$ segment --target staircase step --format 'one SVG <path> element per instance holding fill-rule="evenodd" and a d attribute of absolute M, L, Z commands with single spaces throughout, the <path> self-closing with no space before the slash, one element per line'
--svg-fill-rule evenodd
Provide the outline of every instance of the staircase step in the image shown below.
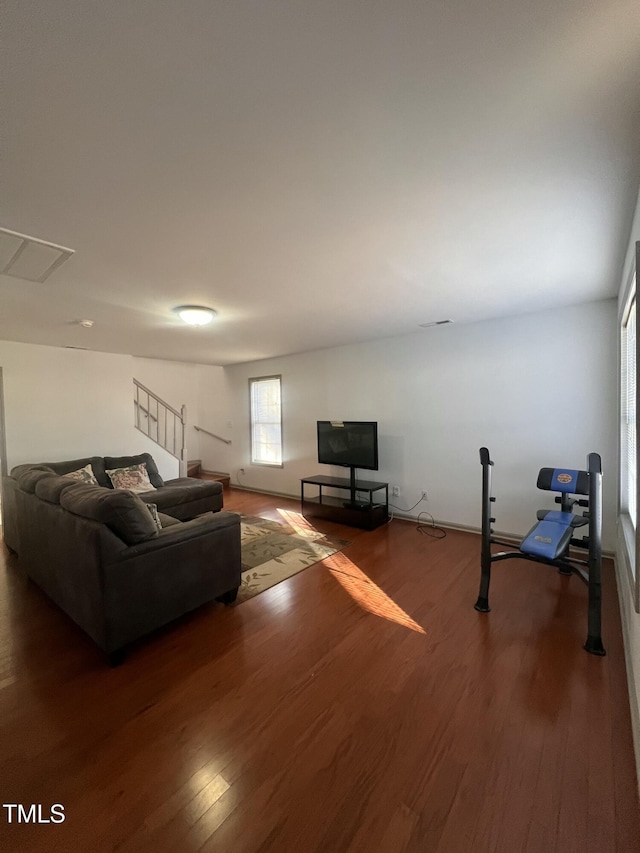
<path fill-rule="evenodd" d="M 187 476 L 204 480 L 218 481 L 222 483 L 224 489 L 228 489 L 230 486 L 230 475 L 227 473 L 211 471 L 202 469 L 202 460 L 191 460 L 187 462 Z"/>
<path fill-rule="evenodd" d="M 230 488 L 230 475 L 227 473 L 200 470 L 198 474 L 196 475 L 198 479 L 217 481 L 221 482 L 225 490 Z"/>
<path fill-rule="evenodd" d="M 187 463 L 187 476 L 197 478 L 201 469 L 201 460 L 189 460 Z"/>

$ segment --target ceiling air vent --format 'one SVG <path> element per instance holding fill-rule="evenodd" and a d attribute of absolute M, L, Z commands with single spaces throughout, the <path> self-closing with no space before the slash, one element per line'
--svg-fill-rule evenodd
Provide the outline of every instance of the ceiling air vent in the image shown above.
<path fill-rule="evenodd" d="M 45 282 L 52 274 L 58 268 L 74 254 L 74 250 L 63 247 L 0 227 L 0 274 L 39 283 Z"/>

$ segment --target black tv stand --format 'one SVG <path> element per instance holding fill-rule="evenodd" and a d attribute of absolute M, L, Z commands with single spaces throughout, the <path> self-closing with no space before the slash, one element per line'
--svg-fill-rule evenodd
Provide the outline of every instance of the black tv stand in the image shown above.
<path fill-rule="evenodd" d="M 369 503 L 360 502 L 356 501 L 348 500 L 350 501 L 344 501 L 342 505 L 345 508 L 356 510 L 369 510 Z"/>
<path fill-rule="evenodd" d="M 356 479 L 354 469 L 352 469 L 352 477 L 345 478 L 317 475 L 301 479 L 301 512 L 303 516 L 322 518 L 362 529 L 372 530 L 388 521 L 388 484 Z M 350 500 L 324 493 L 322 488 L 350 492 Z M 305 494 L 305 485 L 317 486 L 319 491 L 318 496 L 310 497 Z M 384 489 L 384 502 L 374 502 L 374 494 Z M 368 493 L 368 501 L 356 500 L 357 492 Z"/>

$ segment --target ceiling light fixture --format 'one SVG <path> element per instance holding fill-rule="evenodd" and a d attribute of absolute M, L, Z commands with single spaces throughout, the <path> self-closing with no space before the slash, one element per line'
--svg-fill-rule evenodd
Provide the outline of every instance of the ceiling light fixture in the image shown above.
<path fill-rule="evenodd" d="M 213 319 L 217 312 L 213 309 L 207 307 L 188 305 L 186 306 L 180 306 L 174 309 L 175 313 L 187 324 L 195 326 L 202 326 L 210 323 Z"/>

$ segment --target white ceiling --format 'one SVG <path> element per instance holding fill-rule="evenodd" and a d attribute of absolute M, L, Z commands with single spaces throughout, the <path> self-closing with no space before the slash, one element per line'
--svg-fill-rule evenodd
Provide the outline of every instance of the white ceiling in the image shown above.
<path fill-rule="evenodd" d="M 73 346 L 159 358 L 225 364 L 395 335 L 435 333 L 417 325 L 445 318 L 468 322 L 615 296 L 640 178 L 640 15 L 637 0 L 114 0 L 99 2 L 26 0 L 3 6 L 0 225 L 69 247 L 77 253 L 42 285 L 0 275 L 0 339 Z M 215 323 L 201 330 L 184 327 L 171 308 L 184 303 L 208 304 L 219 312 Z M 84 317 L 96 321 L 90 330 L 76 324 Z"/>

